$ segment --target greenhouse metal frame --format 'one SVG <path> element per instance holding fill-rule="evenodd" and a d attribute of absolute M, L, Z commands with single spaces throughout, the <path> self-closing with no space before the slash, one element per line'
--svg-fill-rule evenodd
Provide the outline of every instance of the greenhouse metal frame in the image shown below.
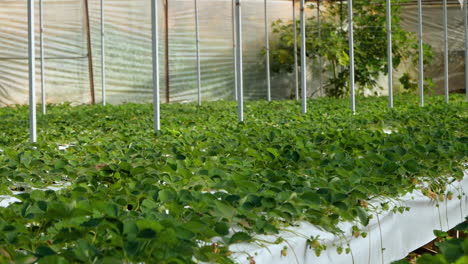
<path fill-rule="evenodd" d="M 235 54 L 235 92 L 238 105 L 238 121 L 242 122 L 244 118 L 242 52 L 242 0 L 233 0 L 233 12 L 235 16 L 232 23 L 235 28 L 233 39 Z M 30 142 L 36 142 L 37 138 L 36 118 L 35 75 L 35 54 L 34 50 L 35 45 L 34 24 L 34 0 L 28 0 L 29 58 L 29 74 L 30 82 L 29 86 L 30 122 Z M 158 55 L 159 35 L 157 31 L 158 11 L 157 4 L 152 0 L 153 70 L 154 102 L 154 127 L 156 131 L 160 129 L 159 62 Z M 349 75 L 351 106 L 352 112 L 356 111 L 355 92 L 353 17 L 353 0 L 347 0 L 348 9 L 349 37 L 350 77 Z M 387 35 L 388 85 L 388 107 L 394 108 L 393 97 L 392 35 L 391 24 L 391 0 L 386 0 Z M 419 89 L 420 105 L 424 106 L 423 75 L 423 55 L 422 4 L 433 4 L 438 1 L 428 1 L 418 0 L 418 4 L 419 74 Z M 40 38 L 41 89 L 42 113 L 46 115 L 46 92 L 44 72 L 43 13 L 43 0 L 39 0 Z M 448 62 L 447 7 L 447 0 L 443 0 L 442 7 L 443 11 L 444 45 L 444 85 L 445 101 L 449 103 Z M 198 13 L 198 0 L 194 0 L 195 10 L 195 30 L 196 34 L 195 45 L 196 45 L 198 105 L 202 104 L 202 81 L 200 59 L 201 54 L 200 47 Z M 104 26 L 105 12 L 105 1 L 101 0 L 101 33 L 102 93 L 102 104 L 106 106 L 105 51 L 105 31 Z M 264 0 L 266 68 L 267 87 L 266 92 L 266 99 L 271 102 L 270 68 L 268 16 L 268 1 Z M 307 113 L 306 54 L 306 49 L 301 49 L 300 61 L 302 66 L 300 68 L 302 99 L 302 114 Z M 303 29 L 305 25 L 305 0 L 300 0 L 300 30 L 301 34 L 300 45 L 304 48 L 306 36 Z M 468 39 L 467 6 L 466 0 L 463 5 L 465 38 Z M 89 62 L 92 69 L 92 60 L 89 30 L 89 17 L 86 23 L 88 28 L 87 35 L 88 40 Z M 90 69 L 90 75 L 92 102 L 94 104 L 94 89 L 92 71 Z M 295 73 L 299 72 L 297 58 L 295 55 Z M 298 99 L 298 82 L 296 76 L 296 99 Z M 320 27 L 320 13 L 317 7 L 318 22 Z M 465 52 L 468 51 L 468 41 L 465 40 Z M 293 7 L 293 21 L 296 21 L 295 9 Z M 466 67 L 466 80 L 468 84 L 468 67 Z M 468 52 L 465 57 L 465 62 L 468 66 Z M 84 0 L 86 9 L 88 9 L 88 0 Z M 453 0 L 450 4 L 458 4 L 458 0 Z M 297 39 L 294 40 L 295 49 L 297 49 Z M 465 87 L 466 92 L 468 101 L 468 87 Z M 319 5 L 320 1 L 312 1 Z M 321 73 L 319 77 L 321 84 Z"/>

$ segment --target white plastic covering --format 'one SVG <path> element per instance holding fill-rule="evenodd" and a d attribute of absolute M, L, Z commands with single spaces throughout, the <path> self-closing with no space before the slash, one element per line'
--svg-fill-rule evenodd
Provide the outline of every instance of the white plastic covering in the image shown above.
<path fill-rule="evenodd" d="M 83 5 L 76 2 L 78 1 L 56 0 L 45 1 L 44 16 L 47 29 L 45 57 L 50 59 L 46 59 L 47 85 L 51 88 L 48 95 L 50 103 L 65 100 L 79 102 L 87 102 L 88 94 L 83 91 L 88 88 L 87 59 L 71 59 L 70 57 L 82 57 L 86 55 L 85 37 L 83 27 Z M 28 98 L 27 21 L 27 0 L 1 0 L 0 6 L 0 105 L 11 104 L 26 104 Z M 36 55 L 39 55 L 39 19 L 38 12 L 36 12 Z M 37 87 L 40 87 L 40 74 L 37 74 Z M 66 57 L 70 59 L 55 60 L 57 57 Z M 40 72 L 39 62 L 35 72 Z M 36 95 L 40 98 L 40 88 Z"/>
<path fill-rule="evenodd" d="M 108 103 L 139 102 L 150 102 L 152 90 L 151 77 L 151 43 L 150 0 L 105 0 L 107 97 Z M 44 12 L 47 103 L 70 101 L 77 104 L 91 102 L 87 52 L 84 0 L 44 0 Z M 201 64 L 203 100 L 234 99 L 234 84 L 232 40 L 232 0 L 203 0 L 199 2 L 200 18 Z M 27 25 L 26 0 L 0 0 L 0 105 L 26 104 L 28 91 L 27 68 Z M 194 11 L 194 0 L 169 0 L 169 40 L 170 102 L 196 101 L 197 95 Z M 244 94 L 247 99 L 266 99 L 267 89 L 264 60 L 259 53 L 264 46 L 263 0 L 243 0 Z M 459 5 L 449 5 L 450 88 L 456 90 L 464 87 L 463 36 L 463 14 Z M 430 67 L 426 67 L 426 77 L 433 77 L 440 88 L 443 82 L 441 53 L 442 45 L 442 8 L 438 6 L 424 6 L 424 41 L 432 45 L 437 52 L 435 61 Z M 96 102 L 101 102 L 100 17 L 100 0 L 89 0 Z M 272 74 L 272 99 L 288 98 L 293 94 L 294 82 L 292 74 Z M 279 19 L 292 20 L 292 2 L 285 0 L 269 0 L 268 5 L 270 23 Z M 160 12 L 161 100 L 165 102 L 165 53 L 164 0 L 160 0 Z M 417 31 L 416 7 L 405 7 L 403 23 L 408 30 Z M 315 67 L 309 67 L 308 80 L 309 95 L 314 94 L 318 86 L 318 62 L 310 62 Z M 39 13 L 36 9 L 36 47 L 39 55 Z M 38 99 L 40 91 L 40 68 L 38 62 L 36 75 Z M 314 10 L 308 10 L 307 17 L 315 16 Z M 386 78 L 382 77 L 382 87 L 386 89 Z M 401 71 L 394 72 L 396 79 Z"/>
<path fill-rule="evenodd" d="M 142 0 L 105 0 L 107 98 L 109 103 L 135 102 L 150 102 L 152 90 L 151 77 L 151 44 L 150 1 Z M 77 103 L 90 103 L 90 90 L 87 51 L 84 0 L 44 0 L 44 11 L 47 103 L 56 103 L 70 101 Z M 231 0 L 199 0 L 200 20 L 201 56 L 203 100 L 233 99 L 234 86 Z M 26 0 L 0 0 L 0 105 L 27 103 L 27 32 Z M 169 0 L 169 40 L 170 102 L 195 101 L 197 95 L 195 46 L 194 1 L 188 0 Z M 264 45 L 263 0 L 243 1 L 245 98 L 266 98 L 266 84 L 263 61 L 259 54 Z M 100 21 L 100 0 L 89 0 L 90 12 L 96 97 L 97 102 L 101 102 Z M 160 0 L 160 13 L 161 98 L 165 101 L 165 46 L 164 1 Z M 281 18 L 291 20 L 292 12 L 292 5 L 290 1 L 275 1 L 269 2 L 269 23 Z M 278 90 L 291 83 L 289 79 L 273 77 L 273 98 L 285 98 L 285 93 Z M 40 87 L 40 69 L 38 65 L 37 72 L 37 87 Z M 37 47 L 39 49 L 39 30 L 36 29 Z M 74 57 L 66 59 L 54 59 L 60 57 Z M 36 22 L 39 23 L 38 12 Z"/>
<path fill-rule="evenodd" d="M 283 231 L 279 234 L 286 241 L 280 244 L 236 244 L 229 249 L 235 253 L 235 260 L 240 263 L 249 263 L 248 256 L 252 256 L 257 263 L 280 264 L 303 264 L 307 263 L 322 264 L 347 264 L 351 263 L 362 264 L 384 264 L 403 259 L 411 252 L 435 239 L 433 230 L 442 230 L 447 231 L 463 221 L 468 212 L 468 197 L 464 192 L 468 187 L 468 174 L 466 170 L 464 181 L 456 182 L 448 189 L 454 193 L 454 197 L 461 194 L 462 200 L 455 198 L 449 201 L 439 202 L 439 208 L 435 207 L 437 203 L 418 192 L 402 196 L 399 205 L 411 207 L 410 212 L 400 213 L 386 212 L 374 217 L 364 230 L 369 235 L 365 238 L 356 238 L 352 236 L 352 223 L 343 223 L 339 227 L 346 232 L 340 237 L 323 231 L 309 223 L 301 222 L 297 227 L 287 228 L 288 231 Z M 307 246 L 306 240 L 312 236 L 318 237 L 322 245 L 329 247 L 318 258 L 314 251 Z M 351 254 L 337 254 L 337 247 L 342 245 L 346 249 L 349 242 Z M 273 242 L 277 240 L 277 236 L 258 236 L 259 239 Z M 287 256 L 282 256 L 281 252 L 285 246 L 287 250 Z M 377 206 L 381 201 L 374 201 L 372 204 Z"/>
<path fill-rule="evenodd" d="M 464 74 L 465 64 L 464 60 L 465 52 L 464 40 L 465 38 L 463 14 L 463 9 L 458 5 L 448 5 L 448 35 L 449 57 L 449 87 L 451 91 L 463 90 L 465 86 L 465 76 Z M 425 77 L 432 77 L 436 86 L 435 89 L 437 92 L 442 93 L 444 84 L 443 65 L 443 29 L 442 4 L 438 5 L 423 6 L 423 35 L 424 43 L 430 44 L 434 50 L 435 56 L 432 64 L 425 67 Z M 404 7 L 402 23 L 404 28 L 417 34 L 417 6 Z M 417 77 L 417 72 L 413 75 Z"/>

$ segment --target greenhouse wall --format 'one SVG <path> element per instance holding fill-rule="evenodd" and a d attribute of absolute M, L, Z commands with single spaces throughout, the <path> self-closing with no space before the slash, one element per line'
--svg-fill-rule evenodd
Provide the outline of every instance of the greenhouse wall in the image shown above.
<path fill-rule="evenodd" d="M 443 70 L 444 66 L 443 45 L 443 22 L 442 3 L 439 5 L 428 5 L 423 7 L 423 34 L 424 42 L 432 46 L 434 53 L 434 59 L 430 66 L 425 67 L 425 76 L 433 78 L 435 84 L 434 91 L 439 94 L 443 94 L 444 84 L 444 79 Z M 465 51 L 465 37 L 463 21 L 463 10 L 460 5 L 448 5 L 448 35 L 449 57 L 449 83 L 451 91 L 463 91 L 465 86 L 465 65 L 464 61 Z M 408 6 L 403 9 L 402 23 L 404 28 L 417 34 L 418 19 L 417 12 L 417 6 Z M 414 75 L 417 76 L 417 69 L 414 69 Z"/>
<path fill-rule="evenodd" d="M 107 101 L 112 104 L 130 102 L 150 102 L 152 90 L 150 0 L 105 0 L 106 76 Z M 68 101 L 78 104 L 91 102 L 84 0 L 44 0 L 45 75 L 48 103 L 58 103 Z M 232 26 L 232 0 L 203 0 L 199 2 L 200 18 L 202 92 L 204 100 L 234 99 L 234 80 Z M 27 23 L 26 0 L 2 0 L 0 8 L 0 84 L 0 105 L 26 104 L 28 99 Z M 187 102 L 196 100 L 197 92 L 195 45 L 194 0 L 170 0 L 169 5 L 169 64 L 170 102 Z M 261 54 L 264 44 L 263 0 L 243 1 L 244 75 L 244 94 L 247 99 L 266 99 L 266 77 L 264 61 Z M 449 10 L 450 85 L 453 90 L 464 88 L 464 46 L 463 16 L 460 6 L 450 5 Z M 435 91 L 441 91 L 443 86 L 442 61 L 442 8 L 438 6 L 425 6 L 424 11 L 424 41 L 432 45 L 437 55 L 432 65 L 426 68 L 426 76 L 433 77 L 436 84 Z M 97 102 L 101 101 L 101 91 L 100 0 L 89 0 L 95 92 Z M 290 99 L 294 89 L 293 74 L 272 74 L 272 99 Z M 165 102 L 166 92 L 164 1 L 160 1 L 160 15 L 161 97 Z M 292 1 L 269 1 L 269 23 L 279 19 L 292 20 Z M 318 88 L 317 75 L 320 68 L 317 61 L 309 61 L 311 71 L 308 77 L 309 96 L 315 95 Z M 406 29 L 416 32 L 417 26 L 416 7 L 404 8 L 403 23 Z M 39 12 L 36 4 L 36 55 L 39 59 Z M 40 96 L 40 65 L 37 59 L 37 95 Z M 386 90 L 386 79 L 383 75 L 379 85 Z M 316 15 L 313 10 L 308 10 L 308 17 Z M 396 78 L 400 71 L 395 71 Z"/>

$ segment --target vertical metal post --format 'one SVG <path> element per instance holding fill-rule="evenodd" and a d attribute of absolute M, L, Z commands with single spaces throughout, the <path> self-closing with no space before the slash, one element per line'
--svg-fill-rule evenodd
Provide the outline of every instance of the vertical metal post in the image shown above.
<path fill-rule="evenodd" d="M 105 53 L 105 27 L 104 22 L 105 24 L 104 15 L 104 0 L 101 0 L 100 5 L 101 3 L 100 9 L 101 7 L 101 17 L 100 15 L 101 21 L 100 20 L 101 26 L 101 72 L 102 80 L 101 78 L 102 84 L 102 103 L 105 107 L 106 103 L 106 74 Z"/>
<path fill-rule="evenodd" d="M 355 83 L 354 52 L 354 44 L 353 23 L 353 4 L 352 0 L 348 0 L 348 12 L 349 34 L 349 48 L 350 70 L 350 89 L 351 105 L 351 109 L 354 114 L 356 110 L 355 93 Z"/>
<path fill-rule="evenodd" d="M 29 75 L 29 108 L 30 138 L 30 142 L 33 143 L 37 142 L 36 114 L 36 98 L 35 75 L 35 33 L 34 10 L 34 0 L 28 0 L 28 55 L 29 69 L 28 67 Z"/>
<path fill-rule="evenodd" d="M 232 0 L 231 6 L 232 12 L 232 32 L 233 50 L 233 54 L 234 74 L 234 94 L 236 102 L 238 98 L 237 89 L 238 82 L 237 69 L 237 58 L 236 53 L 237 55 L 236 46 L 236 28 L 235 15 L 236 11 L 235 7 L 236 5 L 235 0 Z"/>
<path fill-rule="evenodd" d="M 93 62 L 92 49 L 91 36 L 90 25 L 89 4 L 88 0 L 84 0 L 85 8 L 85 16 L 87 35 L 87 41 L 88 59 L 89 79 L 90 83 L 91 103 L 95 105 L 95 94 L 94 77 Z"/>
<path fill-rule="evenodd" d="M 158 0 L 151 0 L 152 6 L 151 12 L 152 18 L 152 53 L 153 85 L 153 94 L 154 128 L 155 132 L 160 130 L 160 101 L 159 68 L 159 53 L 158 18 Z"/>
<path fill-rule="evenodd" d="M 418 0 L 418 33 L 419 55 L 419 100 L 420 106 L 424 106 L 424 61 L 423 42 L 423 30 L 422 9 L 422 4 L 421 0 Z"/>
<path fill-rule="evenodd" d="M 45 76 L 45 66 L 44 45 L 44 33 L 43 12 L 43 0 L 39 0 L 39 8 L 40 30 L 40 56 L 41 78 L 41 99 L 42 104 L 41 106 L 42 110 L 42 114 L 46 115 L 46 97 Z"/>
<path fill-rule="evenodd" d="M 302 100 L 302 113 L 305 114 L 307 113 L 307 73 L 306 50 L 306 31 L 305 4 L 305 0 L 300 0 L 300 13 L 301 35 L 301 78 Z"/>
<path fill-rule="evenodd" d="M 237 88 L 238 100 L 237 98 L 238 106 L 238 118 L 239 122 L 244 122 L 243 107 L 243 78 L 242 45 L 242 21 L 241 4 L 241 0 L 236 0 L 236 37 L 237 43 L 236 47 L 237 67 L 236 69 L 238 78 Z"/>
<path fill-rule="evenodd" d="M 319 52 L 319 87 L 320 95 L 323 96 L 324 96 L 323 90 L 322 75 L 322 57 Z M 317 0 L 317 15 L 318 33 L 318 40 L 321 41 L 321 26 L 320 7 L 320 0 Z"/>
<path fill-rule="evenodd" d="M 391 4 L 391 0 L 386 0 L 386 15 L 387 37 L 387 52 L 388 74 L 388 102 L 389 108 L 393 108 L 393 65 L 392 58 L 393 60 L 392 47 L 392 29 Z"/>
<path fill-rule="evenodd" d="M 166 76 L 166 103 L 170 103 L 170 74 L 169 53 L 170 52 L 169 45 L 169 0 L 166 0 L 165 3 L 165 54 L 165 60 L 166 66 L 165 70 Z"/>
<path fill-rule="evenodd" d="M 468 0 L 466 1 L 464 1 L 464 20 L 465 40 L 465 86 L 466 98 L 466 102 L 468 102 Z"/>
<path fill-rule="evenodd" d="M 200 52 L 200 47 L 199 26 L 199 17 L 198 0 L 194 0 L 195 14 L 195 22 L 196 42 L 196 51 L 197 71 L 197 79 L 198 99 L 198 105 L 201 106 L 202 99 L 201 82 L 201 73 Z"/>
<path fill-rule="evenodd" d="M 447 15 L 447 0 L 443 0 L 443 14 L 444 42 L 444 86 L 445 102 L 448 103 L 449 101 L 449 85 L 448 66 L 449 61 L 448 54 L 448 36 Z"/>
<path fill-rule="evenodd" d="M 294 44 L 294 70 L 295 90 L 295 96 L 296 100 L 299 100 L 299 81 L 298 62 L 298 57 L 297 53 L 298 49 L 297 44 L 297 28 L 296 13 L 296 9 L 295 0 L 292 1 L 293 9 L 293 24 Z"/>
<path fill-rule="evenodd" d="M 270 65 L 270 55 L 269 34 L 268 17 L 267 0 L 264 0 L 264 13 L 265 33 L 265 40 L 266 58 L 266 62 L 267 92 L 267 101 L 271 101 L 271 86 Z"/>

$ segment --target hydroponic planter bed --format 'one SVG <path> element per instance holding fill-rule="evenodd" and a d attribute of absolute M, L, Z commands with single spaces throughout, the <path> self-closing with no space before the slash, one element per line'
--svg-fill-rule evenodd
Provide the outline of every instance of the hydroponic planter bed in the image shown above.
<path fill-rule="evenodd" d="M 230 249 L 235 252 L 234 258 L 237 263 L 249 263 L 251 257 L 258 263 L 289 263 L 340 264 L 357 263 L 361 264 L 388 263 L 404 258 L 409 253 L 435 239 L 433 230 L 449 230 L 463 221 L 468 211 L 468 197 L 464 192 L 468 187 L 468 171 L 465 171 L 464 179 L 460 182 L 456 182 L 446 189 L 453 192 L 455 197 L 461 195 L 461 199 L 456 198 L 439 202 L 432 200 L 418 191 L 401 197 L 401 205 L 411 207 L 410 211 L 402 213 L 387 211 L 372 219 L 367 227 L 362 228 L 369 235 L 365 238 L 355 238 L 352 234 L 352 223 L 342 223 L 339 228 L 345 231 L 341 238 L 324 231 L 309 223 L 303 222 L 296 227 L 290 228 L 290 232 L 284 231 L 279 234 L 286 242 L 279 244 L 262 245 L 249 243 L 245 243 L 233 245 Z M 307 238 L 319 236 L 320 243 L 327 246 L 327 250 L 323 251 L 320 256 L 316 256 L 315 251 L 307 246 Z M 278 238 L 271 236 L 257 236 L 258 239 L 274 242 Z M 351 251 L 347 255 L 344 251 L 339 255 L 337 249 L 340 245 L 344 248 L 350 247 Z M 379 204 L 383 201 L 373 203 Z"/>
<path fill-rule="evenodd" d="M 297 226 L 279 234 L 286 242 L 269 246 L 247 243 L 233 245 L 230 249 L 234 252 L 234 261 L 241 263 L 249 263 L 251 258 L 258 263 L 316 263 L 320 264 L 359 263 L 387 263 L 404 258 L 409 253 L 434 239 L 433 229 L 448 231 L 462 221 L 468 209 L 468 196 L 464 194 L 464 190 L 468 189 L 468 171 L 465 171 L 464 179 L 447 188 L 456 195 L 462 195 L 461 199 L 444 200 L 444 202 L 439 202 L 440 207 L 436 208 L 437 202 L 428 198 L 419 191 L 401 197 L 401 205 L 411 207 L 410 212 L 398 213 L 388 211 L 372 219 L 367 227 L 362 229 L 369 234 L 366 238 L 355 238 L 352 234 L 352 223 L 343 223 L 340 228 L 347 231 L 341 238 L 326 232 L 307 222 L 302 222 Z M 316 256 L 315 251 L 308 246 L 306 237 L 321 237 L 320 242 L 327 245 L 327 250 L 323 251 L 320 256 Z M 9 196 L 0 196 L 0 207 L 5 207 L 12 203 L 21 201 L 16 198 Z M 258 239 L 274 242 L 278 237 L 271 236 L 257 236 Z M 349 253 L 338 254 L 337 249 L 340 246 L 351 249 Z M 61 188 L 51 187 L 46 189 L 56 190 Z M 287 252 L 283 256 L 282 252 Z"/>
<path fill-rule="evenodd" d="M 49 114 L 38 119 L 41 131 L 37 144 L 29 144 L 26 128 L 19 125 L 26 116 L 26 107 L 0 108 L 0 150 L 0 206 L 0 224 L 0 262 L 12 262 L 34 257 L 41 263 L 104 261 L 111 263 L 212 263 L 253 262 L 250 255 L 256 263 L 353 263 L 379 263 L 392 261 L 432 239 L 432 229 L 446 229 L 461 221 L 468 209 L 466 200 L 443 202 L 439 211 L 429 199 L 417 194 L 399 197 L 415 190 L 423 190 L 426 196 L 441 199 L 444 195 L 457 197 L 459 187 L 468 188 L 468 180 L 455 183 L 453 191 L 448 190 L 452 177 L 462 181 L 467 162 L 466 107 L 462 97 L 454 98 L 452 104 L 445 104 L 441 97 L 428 97 L 428 107 L 419 107 L 413 97 L 397 97 L 398 109 L 390 110 L 383 107 L 387 98 L 361 98 L 362 106 L 354 115 L 348 108 L 348 100 L 320 99 L 313 101 L 313 111 L 306 115 L 300 114 L 300 104 L 293 101 L 271 102 L 251 102 L 247 106 L 248 117 L 244 123 L 235 122 L 234 103 L 226 102 L 205 103 L 201 108 L 193 104 L 164 105 L 164 130 L 155 134 L 151 123 L 152 105 L 88 106 L 70 107 L 66 105 L 49 106 Z M 386 214 L 368 219 L 378 211 L 405 210 L 410 206 L 413 210 L 406 214 Z M 70 184 L 65 190 L 56 191 L 49 188 L 64 183 Z M 359 232 L 366 232 L 369 236 L 353 239 Z M 392 202 L 380 210 L 377 206 L 387 201 Z M 314 256 L 321 249 L 321 257 Z M 387 249 L 380 255 L 382 246 Z"/>

